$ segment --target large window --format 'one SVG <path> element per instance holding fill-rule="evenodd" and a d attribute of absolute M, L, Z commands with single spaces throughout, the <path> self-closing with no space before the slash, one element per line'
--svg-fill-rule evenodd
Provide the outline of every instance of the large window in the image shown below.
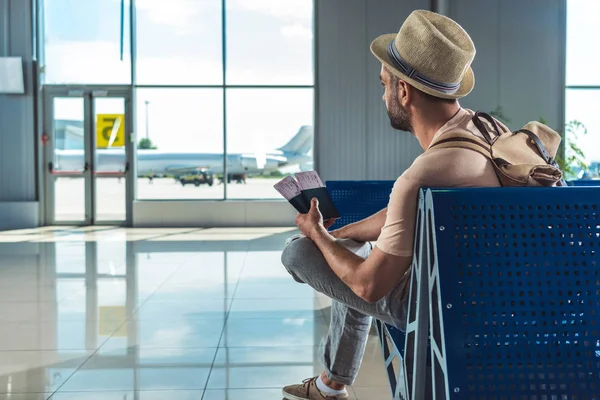
<path fill-rule="evenodd" d="M 137 153 L 138 183 L 138 199 L 222 199 L 224 194 L 223 185 L 219 185 L 216 175 L 222 171 L 224 145 L 223 126 L 223 89 L 171 88 L 145 88 L 137 90 L 137 128 L 141 146 Z M 145 140 L 150 144 L 148 149 L 142 148 Z"/>
<path fill-rule="evenodd" d="M 273 186 L 284 175 L 312 167 L 314 96 L 313 39 L 313 0 L 135 0 L 135 35 L 130 35 L 130 0 L 44 0 L 45 63 L 45 84 L 129 84 L 135 92 L 136 131 L 138 140 L 137 165 L 137 198 L 143 200 L 196 199 L 280 199 Z M 131 47 L 135 49 L 134 60 L 130 60 Z"/>
<path fill-rule="evenodd" d="M 312 0 L 289 0 L 284 3 L 278 0 L 181 0 L 166 2 L 151 0 L 137 0 L 137 99 L 138 137 L 142 140 L 138 156 L 138 199 L 253 199 L 280 198 L 272 186 L 282 175 L 312 166 L 313 76 Z"/>
<path fill-rule="evenodd" d="M 566 78 L 567 87 L 566 92 L 566 156 L 569 164 L 572 179 L 600 179 L 600 73 L 600 53 L 590 50 L 590 43 L 598 43 L 600 39 L 600 31 L 597 27 L 597 21 L 600 16 L 600 3 L 595 0 L 568 0 L 567 5 L 567 55 Z M 581 150 L 583 154 L 577 155 L 577 148 Z"/>
<path fill-rule="evenodd" d="M 137 36 L 137 76 L 136 83 L 143 85 L 222 85 L 222 5 L 220 0 L 136 0 Z"/>
<path fill-rule="evenodd" d="M 91 0 L 44 0 L 44 67 L 43 82 L 48 84 L 131 84 L 130 39 L 130 0 L 119 1 Z"/>
<path fill-rule="evenodd" d="M 278 180 L 281 174 L 302 168 L 306 169 L 312 166 L 313 89 L 229 89 L 227 97 L 227 143 L 231 173 L 236 174 L 247 174 L 247 171 L 272 171 L 270 175 L 257 173 L 249 174 L 249 178 L 229 185 L 228 198 L 254 198 L 281 197 L 272 187 Z"/>
<path fill-rule="evenodd" d="M 312 25 L 313 8 L 312 0 L 227 0 L 227 28 L 226 32 L 227 42 L 227 83 L 235 85 L 313 85 L 312 38 L 313 34 Z"/>

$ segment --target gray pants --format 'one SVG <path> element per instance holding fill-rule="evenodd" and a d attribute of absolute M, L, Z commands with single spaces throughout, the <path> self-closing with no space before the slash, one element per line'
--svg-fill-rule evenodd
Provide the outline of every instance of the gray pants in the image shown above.
<path fill-rule="evenodd" d="M 408 286 L 406 280 L 411 276 L 408 272 L 403 279 L 393 290 L 376 303 L 368 303 L 356 295 L 331 269 L 320 251 L 310 239 L 298 238 L 290 242 L 283 251 L 282 258 L 283 264 L 296 281 L 308 284 L 317 291 L 332 299 L 331 320 L 327 339 L 326 337 L 323 361 L 327 375 L 333 381 L 341 384 L 352 385 L 358 373 L 364 353 L 373 317 L 404 330 L 406 324 L 407 294 Z M 362 258 L 367 258 L 372 249 L 371 243 L 362 243 L 349 239 L 339 239 L 338 242 Z"/>

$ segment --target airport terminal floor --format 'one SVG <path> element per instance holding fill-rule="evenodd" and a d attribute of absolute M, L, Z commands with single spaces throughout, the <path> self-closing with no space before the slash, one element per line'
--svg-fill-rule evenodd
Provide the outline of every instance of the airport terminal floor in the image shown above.
<path fill-rule="evenodd" d="M 280 400 L 282 386 L 300 382 L 323 371 L 319 359 L 321 342 L 328 329 L 330 301 L 305 285 L 296 284 L 281 265 L 280 258 L 285 241 L 295 231 L 290 228 L 216 229 L 130 229 L 97 227 L 47 227 L 29 230 L 0 232 L 0 375 L 0 399 L 21 400 L 115 400 L 132 399 L 149 400 Z M 385 400 L 390 398 L 380 347 L 373 331 L 357 383 L 349 389 L 350 399 Z"/>

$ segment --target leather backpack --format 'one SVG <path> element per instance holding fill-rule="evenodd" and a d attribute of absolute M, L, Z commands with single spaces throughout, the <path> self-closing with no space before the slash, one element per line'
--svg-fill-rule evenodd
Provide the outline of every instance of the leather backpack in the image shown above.
<path fill-rule="evenodd" d="M 513 132 L 486 113 L 476 112 L 472 119 L 475 126 L 484 138 L 475 135 L 467 130 L 450 132 L 442 135 L 432 143 L 429 149 L 453 148 L 457 147 L 470 149 L 483 155 L 491 161 L 500 182 L 501 186 L 519 187 L 534 186 L 539 187 L 566 186 L 562 172 L 555 159 L 562 138 L 559 134 L 547 126 L 536 121 L 530 122 L 521 129 Z"/>

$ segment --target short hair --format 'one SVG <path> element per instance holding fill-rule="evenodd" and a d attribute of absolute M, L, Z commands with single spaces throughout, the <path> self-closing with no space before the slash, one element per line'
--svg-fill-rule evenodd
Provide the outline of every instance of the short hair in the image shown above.
<path fill-rule="evenodd" d="M 437 97 L 424 92 L 416 88 L 415 88 L 428 102 L 438 104 L 452 104 L 456 102 L 458 100 L 454 99 L 450 99 Z"/>
<path fill-rule="evenodd" d="M 427 102 L 434 104 L 453 104 L 458 100 L 452 99 L 440 98 L 426 93 L 407 82 L 410 86 L 414 88 Z M 393 87 L 397 87 L 400 78 L 388 69 L 388 71 L 390 74 L 390 82 Z"/>

